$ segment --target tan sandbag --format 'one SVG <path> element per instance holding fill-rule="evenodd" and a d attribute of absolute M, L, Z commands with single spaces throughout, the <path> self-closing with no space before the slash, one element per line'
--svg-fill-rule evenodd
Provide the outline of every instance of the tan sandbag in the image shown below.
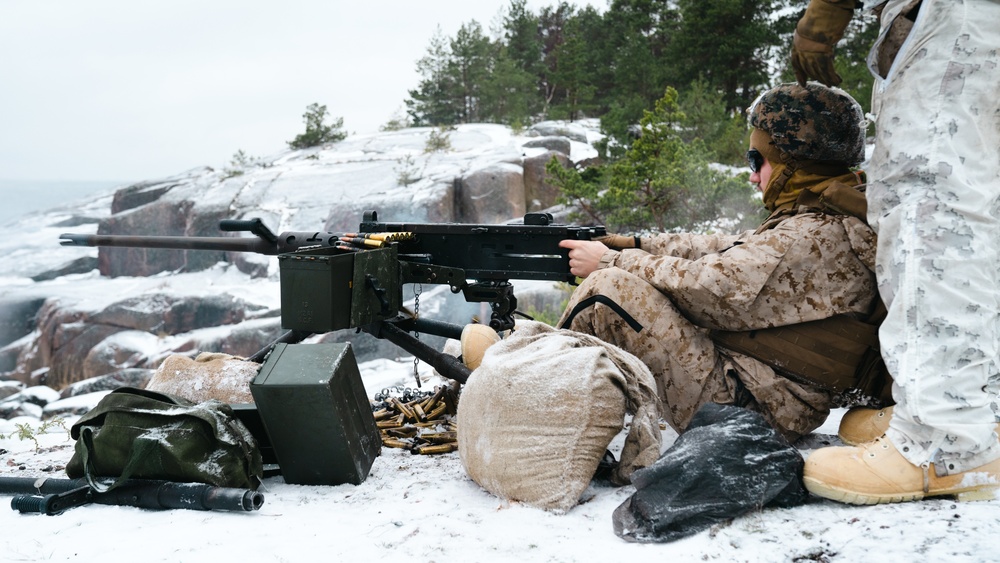
<path fill-rule="evenodd" d="M 635 413 L 619 466 L 611 478 L 623 485 L 634 470 L 651 464 L 658 458 L 661 440 L 655 383 L 649 370 L 635 357 L 596 338 L 566 330 L 557 330 L 540 323 L 519 322 L 517 331 L 486 351 L 482 365 L 472 373 L 462 392 L 458 408 L 458 444 L 460 457 L 468 475 L 486 490 L 502 498 L 562 513 L 574 507 L 588 486 L 610 442 L 623 428 L 626 412 Z"/>
<path fill-rule="evenodd" d="M 222 353 L 202 353 L 195 359 L 177 354 L 167 357 L 154 374 L 147 385 L 147 389 L 185 398 L 198 403 L 211 399 L 215 399 L 225 403 L 254 403 L 248 386 L 260 369 L 260 364 Z"/>

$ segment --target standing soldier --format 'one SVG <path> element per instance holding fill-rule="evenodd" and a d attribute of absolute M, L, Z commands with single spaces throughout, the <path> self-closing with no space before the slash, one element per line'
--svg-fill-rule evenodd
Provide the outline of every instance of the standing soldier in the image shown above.
<path fill-rule="evenodd" d="M 880 294 L 889 311 L 880 331 L 883 356 L 896 384 L 893 389 L 895 408 L 844 419 L 856 447 L 819 449 L 806 463 L 805 484 L 812 493 L 844 502 L 863 504 L 906 501 L 930 496 L 991 497 L 1000 485 L 1000 443 L 995 432 L 995 398 L 1000 369 L 1000 95 L 1000 0 L 890 0 L 877 3 L 881 32 L 869 56 L 869 66 L 876 78 L 871 109 L 876 119 L 875 150 L 868 168 L 871 180 L 867 191 L 870 224 L 878 231 L 877 274 Z M 833 68 L 833 49 L 860 2 L 853 0 L 811 0 L 796 30 L 791 60 L 800 84 L 812 77 L 832 86 L 841 82 Z"/>
<path fill-rule="evenodd" d="M 864 127 L 861 107 L 845 92 L 815 84 L 802 86 L 792 83 L 765 92 L 749 111 L 753 128 L 748 161 L 770 215 L 758 229 L 734 236 L 675 233 L 640 238 L 611 235 L 605 242 L 565 240 L 560 245 L 569 249 L 571 273 L 586 278 L 574 294 L 559 324 L 615 344 L 641 359 L 655 376 L 664 417 L 675 429 L 684 430 L 699 407 L 708 402 L 742 406 L 759 412 L 790 441 L 813 430 L 825 420 L 834 401 L 836 385 L 818 375 L 774 366 L 790 365 L 796 353 L 818 356 L 845 332 L 860 337 L 875 330 L 865 322 L 877 304 L 873 267 L 875 236 L 864 220 L 864 197 L 857 188 L 862 181 L 850 168 L 864 159 Z M 794 337 L 771 350 L 786 351 L 791 357 L 777 357 L 765 350 L 740 345 L 740 335 L 755 343 L 763 340 L 773 326 L 808 330 L 813 339 L 797 339 L 800 350 L 790 351 Z M 850 364 L 848 379 L 858 370 Z"/>

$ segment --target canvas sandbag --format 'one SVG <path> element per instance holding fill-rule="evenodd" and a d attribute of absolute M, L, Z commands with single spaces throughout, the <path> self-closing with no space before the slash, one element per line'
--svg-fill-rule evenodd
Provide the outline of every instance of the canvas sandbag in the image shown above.
<path fill-rule="evenodd" d="M 70 434 L 76 441 L 74 454 L 65 470 L 70 478 L 86 477 L 94 491 L 107 491 L 131 478 L 203 483 L 216 486 L 257 489 L 263 470 L 261 452 L 251 433 L 237 418 L 229 405 L 213 400 L 195 404 L 185 399 L 142 389 L 124 387 L 112 391 L 71 427 Z"/>
<path fill-rule="evenodd" d="M 239 403 L 250 404 L 254 402 L 249 386 L 261 368 L 261 364 L 223 353 L 201 353 L 195 359 L 179 354 L 172 354 L 165 359 L 154 373 L 145 389 L 187 399 L 195 403 L 199 403 L 213 399 L 230 404 Z"/>
<path fill-rule="evenodd" d="M 636 542 L 668 542 L 689 536 L 719 523 L 763 507 L 791 507 L 803 503 L 807 496 L 801 480 L 804 462 L 800 454 L 756 412 L 733 406 L 708 403 L 695 414 L 689 426 L 652 466 L 634 472 L 631 480 L 637 491 L 613 512 L 614 533 L 626 540 Z"/>
<path fill-rule="evenodd" d="M 626 413 L 633 413 L 632 424 L 618 463 L 608 478 L 623 485 L 635 469 L 652 463 L 658 458 L 661 441 L 655 383 L 649 370 L 635 357 L 594 337 L 533 322 L 520 322 L 514 333 L 488 349 L 479 368 L 473 371 L 462 392 L 458 408 L 458 449 L 465 471 L 480 486 L 499 497 L 562 513 L 575 506 L 591 481 L 612 439 L 622 430 Z"/>

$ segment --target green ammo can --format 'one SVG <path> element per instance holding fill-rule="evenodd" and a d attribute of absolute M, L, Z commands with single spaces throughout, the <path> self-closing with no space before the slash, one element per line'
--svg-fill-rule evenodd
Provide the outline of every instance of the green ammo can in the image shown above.
<path fill-rule="evenodd" d="M 285 483 L 317 485 L 359 484 L 365 480 L 375 459 L 381 452 L 381 440 L 350 344 L 292 344 L 278 343 L 249 387 Z"/>
<path fill-rule="evenodd" d="M 395 316 L 399 312 L 402 297 L 399 262 L 396 247 L 389 247 L 349 253 L 335 248 L 316 248 L 278 255 L 281 283 L 281 326 L 286 329 L 323 333 L 342 329 L 359 327 Z"/>

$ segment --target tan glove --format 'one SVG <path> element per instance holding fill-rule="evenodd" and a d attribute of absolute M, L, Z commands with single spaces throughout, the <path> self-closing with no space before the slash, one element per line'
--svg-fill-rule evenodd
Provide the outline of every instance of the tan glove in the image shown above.
<path fill-rule="evenodd" d="M 628 236 L 612 234 L 603 236 L 594 238 L 592 240 L 603 243 L 609 248 L 618 250 L 630 248 L 640 248 L 640 237 L 636 236 Z"/>
<path fill-rule="evenodd" d="M 791 63 L 798 82 L 804 86 L 808 79 L 814 79 L 828 86 L 837 86 L 843 81 L 834 68 L 834 47 L 844 35 L 845 30 L 853 15 L 856 0 L 811 0 L 804 14 L 798 23 L 794 35 L 791 57 Z"/>

